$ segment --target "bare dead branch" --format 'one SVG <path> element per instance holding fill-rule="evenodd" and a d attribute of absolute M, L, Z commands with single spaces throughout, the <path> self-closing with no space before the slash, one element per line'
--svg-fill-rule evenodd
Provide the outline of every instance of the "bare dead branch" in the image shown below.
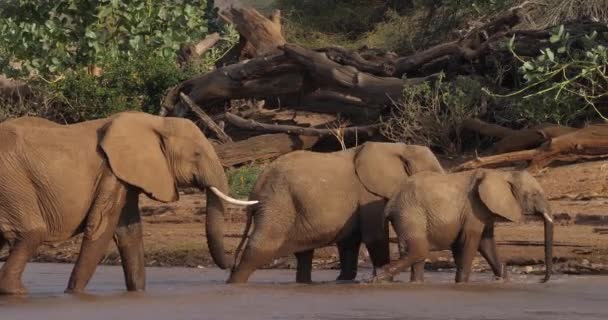
<path fill-rule="evenodd" d="M 231 124 L 239 128 L 258 131 L 268 133 L 285 133 L 294 135 L 311 136 L 323 137 L 324 136 L 333 135 L 333 130 L 331 129 L 308 128 L 289 125 L 267 124 L 262 123 L 249 119 L 245 119 L 230 113 L 226 113 L 225 120 Z M 379 125 L 370 125 L 368 126 L 352 127 L 344 128 L 342 134 L 347 135 L 354 134 L 372 136 L 378 129 Z"/>
<path fill-rule="evenodd" d="M 214 133 L 221 143 L 229 143 L 233 140 L 224 132 L 222 128 L 215 123 L 211 118 L 184 93 L 180 93 L 180 100 L 184 103 L 196 114 L 206 127 Z"/>

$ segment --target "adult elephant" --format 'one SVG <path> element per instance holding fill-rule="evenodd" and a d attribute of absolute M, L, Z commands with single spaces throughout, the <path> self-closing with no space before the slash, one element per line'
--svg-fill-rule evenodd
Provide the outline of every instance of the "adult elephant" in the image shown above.
<path fill-rule="evenodd" d="M 400 259 L 383 268 L 382 272 L 370 281 L 381 281 L 389 279 L 399 272 L 412 266 L 412 281 L 423 281 L 424 261 L 430 251 L 452 249 L 457 268 L 456 283 L 468 281 L 473 258 L 478 250 L 486 258 L 495 273 L 502 275 L 505 270 L 498 257 L 494 235 L 494 221 L 521 221 L 525 215 L 539 215 L 544 220 L 545 256 L 546 271 L 544 281 L 549 281 L 552 270 L 553 224 L 550 205 L 539 183 L 527 171 L 505 171 L 480 169 L 472 171 L 440 175 L 433 173 L 424 173 L 408 178 L 401 186 L 396 194 L 387 204 L 385 214 L 397 233 L 400 245 L 408 249 L 407 255 L 403 255 Z"/>
<path fill-rule="evenodd" d="M 226 196 L 228 188 L 224 170 L 211 144 L 190 120 L 158 117 L 138 112 L 123 112 L 107 118 L 70 125 L 60 125 L 38 118 L 29 117 L 7 121 L 0 125 L 0 239 L 0 247 L 8 243 L 11 248 L 9 256 L 0 270 L 0 294 L 22 294 L 26 292 L 21 281 L 23 269 L 40 244 L 68 239 L 74 235 L 84 231 L 82 247 L 69 281 L 67 291 L 74 292 L 82 291 L 90 279 L 110 240 L 114 234 L 122 260 L 128 290 L 143 290 L 145 286 L 142 233 L 138 205 L 138 199 L 141 192 L 158 201 L 169 202 L 179 200 L 177 186 L 194 186 L 207 190 L 207 240 L 213 260 L 221 268 L 230 267 L 223 248 L 223 204 L 220 198 L 241 205 L 250 204 Z"/>
<path fill-rule="evenodd" d="M 321 153 L 305 151 L 296 151 L 279 158 L 262 172 L 249 198 L 261 201 L 249 211 L 247 226 L 235 258 L 246 239 L 253 219 L 254 228 L 247 241 L 242 257 L 231 273 L 228 283 L 244 283 L 256 269 L 268 263 L 275 257 L 295 253 L 297 264 L 296 281 L 302 283 L 311 282 L 311 269 L 314 249 L 334 243 L 338 245 L 341 270 L 338 280 L 352 280 L 356 277 L 359 249 L 361 242 L 365 243 L 374 266 L 378 267 L 390 262 L 388 232 L 388 227 L 383 216 L 383 209 L 386 202 L 406 177 L 422 171 L 444 172 L 441 166 L 431 151 L 426 147 L 394 143 L 368 142 L 358 147 L 332 153 Z"/>

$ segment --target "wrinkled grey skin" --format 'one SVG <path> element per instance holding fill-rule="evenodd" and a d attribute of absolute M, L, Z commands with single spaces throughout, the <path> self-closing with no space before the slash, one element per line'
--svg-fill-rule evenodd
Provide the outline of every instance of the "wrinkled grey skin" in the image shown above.
<path fill-rule="evenodd" d="M 425 147 L 394 143 L 368 142 L 358 147 L 332 153 L 297 151 L 281 157 L 268 166 L 258 179 L 249 198 L 261 202 L 250 211 L 247 227 L 241 243 L 237 249 L 236 260 L 247 235 L 253 218 L 254 227 L 245 247 L 240 261 L 231 272 L 229 283 L 245 283 L 254 271 L 278 257 L 295 253 L 298 265 L 296 281 L 300 283 L 311 282 L 311 268 L 314 249 L 334 243 L 338 245 L 341 269 L 338 280 L 353 280 L 356 276 L 359 249 L 361 242 L 365 243 L 374 265 L 381 266 L 389 262 L 388 226 L 383 217 L 384 206 L 402 180 L 413 173 L 425 171 L 444 172 L 441 166 L 431 151 Z"/>
<path fill-rule="evenodd" d="M 472 261 L 477 251 L 484 256 L 497 276 L 506 276 L 505 269 L 498 256 L 494 235 L 494 222 L 501 220 L 519 222 L 527 215 L 539 215 L 545 222 L 545 255 L 546 271 L 544 282 L 550 279 L 552 267 L 553 226 L 550 206 L 539 183 L 527 171 L 506 171 L 479 169 L 471 171 L 449 174 L 421 173 L 406 179 L 395 195 L 386 206 L 385 214 L 397 233 L 400 247 L 407 247 L 407 254 L 403 253 L 401 259 L 382 268 L 382 272 L 369 281 L 384 281 L 411 266 L 412 270 L 411 281 L 423 281 L 424 260 L 431 251 L 452 249 L 457 268 L 456 282 L 468 282 Z"/>
<path fill-rule="evenodd" d="M 0 294 L 22 294 L 26 292 L 20 279 L 25 265 L 40 244 L 64 240 L 82 232 L 84 236 L 80 254 L 70 278 L 67 291 L 76 292 L 84 289 L 104 253 L 109 242 L 113 237 L 120 253 L 128 290 L 144 290 L 145 284 L 143 241 L 138 201 L 141 192 L 156 200 L 169 202 L 178 200 L 177 185 L 194 186 L 207 190 L 207 230 L 208 244 L 215 262 L 223 269 L 230 266 L 223 249 L 223 203 L 208 187 L 214 187 L 226 194 L 228 187 L 223 168 L 211 144 L 191 121 L 174 118 L 164 118 L 137 112 L 123 112 L 107 118 L 70 125 L 59 125 L 41 118 L 27 117 L 7 121 L 0 124 L 0 229 L 0 247 L 7 244 L 11 247 L 10 256 L 0 270 Z"/>

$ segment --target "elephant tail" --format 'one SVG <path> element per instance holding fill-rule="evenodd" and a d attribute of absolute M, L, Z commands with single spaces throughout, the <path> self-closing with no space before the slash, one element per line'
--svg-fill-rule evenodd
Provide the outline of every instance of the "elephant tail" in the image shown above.
<path fill-rule="evenodd" d="M 253 216 L 258 206 L 256 205 L 253 206 L 248 208 L 247 211 L 247 217 L 246 224 L 241 240 L 236 249 L 234 256 L 234 262 L 232 267 L 232 271 L 234 271 L 237 266 L 238 261 L 240 260 L 239 257 L 244 245 L 247 240 L 248 239 L 253 220 Z"/>

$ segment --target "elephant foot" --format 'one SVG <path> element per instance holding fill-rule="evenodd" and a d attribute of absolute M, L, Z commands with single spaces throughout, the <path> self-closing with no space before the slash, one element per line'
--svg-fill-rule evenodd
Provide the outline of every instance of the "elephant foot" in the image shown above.
<path fill-rule="evenodd" d="M 360 282 L 355 280 L 354 279 L 352 280 L 344 280 L 338 279 L 334 282 L 337 284 L 356 284 Z"/>
<path fill-rule="evenodd" d="M 381 274 L 365 280 L 364 279 L 363 283 L 370 284 L 385 284 L 392 283 L 393 281 L 393 275 Z"/>
<path fill-rule="evenodd" d="M 83 293 L 83 290 L 70 288 L 68 288 L 64 290 L 64 293 L 67 294 L 79 294 Z"/>
<path fill-rule="evenodd" d="M 347 275 L 340 274 L 336 279 L 336 281 L 354 281 L 356 278 L 356 274 L 352 275 L 353 274 L 345 274 Z"/>
<path fill-rule="evenodd" d="M 0 295 L 13 295 L 17 296 L 22 295 L 26 295 L 29 293 L 21 283 L 13 285 L 9 284 L 5 284 L 0 286 Z"/>

